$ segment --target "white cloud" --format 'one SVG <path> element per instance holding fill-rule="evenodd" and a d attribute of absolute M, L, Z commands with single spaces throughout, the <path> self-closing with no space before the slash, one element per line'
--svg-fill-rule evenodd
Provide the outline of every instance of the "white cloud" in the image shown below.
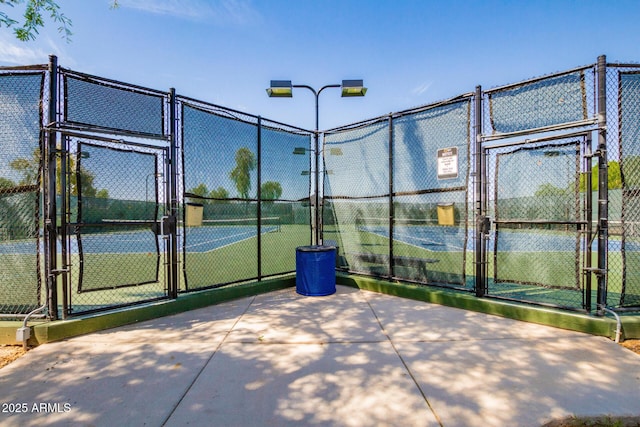
<path fill-rule="evenodd" d="M 0 34 L 0 60 L 4 63 L 18 65 L 29 65 L 46 63 L 48 59 L 48 54 L 42 49 L 35 47 L 31 44 L 17 40 L 12 34 Z"/>
<path fill-rule="evenodd" d="M 260 19 L 260 15 L 249 0 L 119 0 L 120 7 L 140 10 L 146 12 L 155 14 L 168 15 L 183 19 L 206 21 L 210 21 L 217 25 L 225 24 L 246 25 L 255 22 Z"/>
<path fill-rule="evenodd" d="M 414 96 L 419 96 L 426 92 L 431 86 L 432 86 L 433 82 L 425 82 L 416 87 L 411 91 Z"/>
<path fill-rule="evenodd" d="M 41 33 L 35 41 L 27 42 L 23 42 L 16 39 L 12 34 L 4 33 L 0 33 L 0 64 L 5 65 L 25 65 L 44 64 L 48 63 L 50 54 L 54 54 L 59 58 L 59 62 L 64 61 L 65 66 L 72 66 L 76 63 L 66 52 L 65 43 L 62 39 L 55 40 Z"/>

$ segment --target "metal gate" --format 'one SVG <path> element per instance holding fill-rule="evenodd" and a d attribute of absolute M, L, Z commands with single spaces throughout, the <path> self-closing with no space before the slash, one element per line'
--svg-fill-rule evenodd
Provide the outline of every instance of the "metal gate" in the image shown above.
<path fill-rule="evenodd" d="M 165 176 L 168 163 L 168 152 L 166 148 L 85 136 L 64 135 L 66 148 L 62 156 L 60 182 L 62 189 L 59 203 L 61 218 L 59 249 L 63 260 L 61 285 L 62 289 L 63 312 L 65 316 L 167 297 L 167 276 L 164 268 L 169 250 L 165 237 L 169 230 L 165 227 L 167 208 Z"/>
<path fill-rule="evenodd" d="M 591 143 L 589 133 L 578 136 L 524 141 L 485 148 L 488 212 L 492 227 L 485 242 L 488 265 L 487 294 L 501 298 L 528 301 L 576 309 L 588 309 L 591 304 L 591 278 L 588 272 L 592 264 L 592 243 Z"/>

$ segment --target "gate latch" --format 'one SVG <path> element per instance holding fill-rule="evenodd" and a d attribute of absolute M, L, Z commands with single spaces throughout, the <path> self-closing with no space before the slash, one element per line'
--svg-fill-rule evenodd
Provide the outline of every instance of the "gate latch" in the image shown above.
<path fill-rule="evenodd" d="M 491 229 L 491 221 L 489 217 L 485 216 L 482 216 L 478 218 L 478 229 L 479 229 L 481 233 L 485 234 L 489 234 L 489 233 Z"/>

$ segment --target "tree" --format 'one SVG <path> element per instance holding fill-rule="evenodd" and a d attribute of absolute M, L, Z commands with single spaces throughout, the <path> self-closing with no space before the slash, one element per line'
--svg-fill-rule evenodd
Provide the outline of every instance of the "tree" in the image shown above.
<path fill-rule="evenodd" d="M 230 173 L 230 177 L 234 182 L 240 198 L 248 199 L 251 186 L 250 172 L 256 168 L 257 164 L 255 155 L 246 147 L 242 147 L 237 151 L 235 156 L 236 166 Z"/>
<path fill-rule="evenodd" d="M 4 12 L 0 11 L 0 27 L 4 26 L 8 28 L 13 27 L 16 38 L 22 41 L 34 40 L 39 32 L 39 28 L 43 28 L 45 24 L 45 15 L 48 14 L 53 21 L 59 23 L 58 32 L 62 34 L 64 39 L 70 41 L 72 33 L 70 29 L 72 25 L 71 19 L 61 13 L 59 5 L 53 0 L 0 0 L 0 6 L 14 7 L 14 6 L 26 3 L 26 7 L 22 16 L 24 21 L 21 23 L 10 17 Z M 119 7 L 118 0 L 113 0 L 111 4 L 112 9 Z"/>
<path fill-rule="evenodd" d="M 217 189 L 209 191 L 207 187 L 204 183 L 200 183 L 199 185 L 186 192 L 199 197 L 203 199 L 225 199 L 229 198 L 229 194 L 227 190 L 222 187 L 218 187 Z M 217 202 L 217 200 L 207 200 L 203 203 Z M 200 199 L 199 202 L 202 202 Z"/>
<path fill-rule="evenodd" d="M 107 199 L 109 198 L 109 194 L 107 189 L 102 189 L 96 192 L 96 198 L 100 198 Z"/>
<path fill-rule="evenodd" d="M 14 187 L 17 185 L 11 180 L 6 178 L 0 177 L 0 188 L 7 187 Z"/>
<path fill-rule="evenodd" d="M 48 14 L 53 21 L 61 24 L 58 28 L 59 33 L 63 34 L 63 37 L 69 42 L 71 34 L 70 28 L 72 24 L 70 19 L 60 12 L 60 8 L 54 0 L 26 0 L 26 7 L 23 15 L 24 21 L 21 23 L 11 18 L 5 12 L 0 12 L 0 26 L 13 27 L 16 38 L 22 41 L 34 40 L 39 33 L 38 29 L 44 27 L 44 15 Z M 25 3 L 25 0 L 0 0 L 0 5 L 5 5 L 11 7 Z"/>
<path fill-rule="evenodd" d="M 218 187 L 217 189 L 213 190 L 210 191 L 209 196 L 210 198 L 217 199 L 228 199 L 229 197 L 229 193 L 226 189 L 222 187 Z"/>
<path fill-rule="evenodd" d="M 200 183 L 199 185 L 195 187 L 188 191 L 188 193 L 190 193 L 200 197 L 204 198 L 208 196 L 208 190 L 207 186 L 203 183 Z"/>
<path fill-rule="evenodd" d="M 625 188 L 630 189 L 636 189 L 640 188 L 640 156 L 629 156 L 624 159 L 625 186 Z"/>
<path fill-rule="evenodd" d="M 8 164 L 11 168 L 22 173 L 23 176 L 18 185 L 37 185 L 40 166 L 40 148 L 35 148 L 31 158 L 18 158 L 13 160 Z M 70 175 L 69 189 L 72 196 L 77 196 L 79 187 L 77 183 L 79 178 L 82 189 L 82 196 L 95 197 L 97 193 L 94 183 L 95 177 L 92 172 L 81 166 L 79 171 Z M 56 161 L 56 193 L 61 194 L 61 161 L 59 156 Z M 70 170 L 74 171 L 76 169 L 73 157 L 70 157 Z"/>
<path fill-rule="evenodd" d="M 12 160 L 9 164 L 10 167 L 15 170 L 22 173 L 23 176 L 18 185 L 35 185 L 38 183 L 38 179 L 40 167 L 40 150 L 35 148 L 31 159 L 19 158 Z"/>
<path fill-rule="evenodd" d="M 547 183 L 539 185 L 534 195 L 537 197 L 552 196 L 560 196 L 564 195 L 571 194 L 568 190 L 557 187 L 550 183 Z"/>
<path fill-rule="evenodd" d="M 608 189 L 618 189 L 622 188 L 622 179 L 621 174 L 620 163 L 616 161 L 608 161 Z M 592 169 L 592 186 L 591 191 L 598 191 L 598 184 L 599 168 L 596 164 Z M 584 192 L 586 188 L 586 177 L 583 173 L 580 177 L 580 191 Z"/>
<path fill-rule="evenodd" d="M 261 185 L 261 198 L 262 200 L 270 202 L 277 199 L 281 196 L 282 192 L 282 188 L 280 183 L 273 181 L 267 181 Z"/>

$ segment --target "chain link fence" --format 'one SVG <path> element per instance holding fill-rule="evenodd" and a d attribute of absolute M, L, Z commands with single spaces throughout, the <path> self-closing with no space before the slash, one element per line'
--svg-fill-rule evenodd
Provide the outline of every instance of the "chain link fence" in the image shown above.
<path fill-rule="evenodd" d="M 186 98 L 181 98 L 183 176 L 185 197 L 182 240 L 184 281 L 181 291 L 190 291 L 257 279 L 295 271 L 295 247 L 310 244 L 310 132 L 304 131 L 236 111 Z"/>
<path fill-rule="evenodd" d="M 585 211 L 584 200 L 580 192 L 581 140 L 577 138 L 548 141 L 517 146 L 510 146 L 487 150 L 487 179 L 493 226 L 488 238 L 488 249 L 490 256 L 489 294 L 509 298 L 535 298 L 534 302 L 549 303 L 580 309 L 583 303 L 582 281 L 583 253 L 587 243 L 586 228 L 582 216 Z"/>
<path fill-rule="evenodd" d="M 366 123 L 325 132 L 324 141 L 324 240 L 337 243 L 339 268 L 349 271 L 399 279 L 424 284 L 434 284 L 452 287 L 467 288 L 468 212 L 468 196 L 471 98 L 467 96 L 448 102 L 403 112 Z"/>
<path fill-rule="evenodd" d="M 58 143 L 56 182 L 58 227 L 57 238 L 60 256 L 59 298 L 63 316 L 73 316 L 167 297 L 166 263 L 168 250 L 163 218 L 168 212 L 167 188 L 168 160 L 167 120 L 168 94 L 162 92 L 59 68 L 59 128 L 64 130 L 59 136 Z"/>
<path fill-rule="evenodd" d="M 638 121 L 640 114 L 640 64 L 610 64 L 607 69 L 607 128 L 608 154 L 609 198 L 610 202 L 609 213 L 609 231 L 610 235 L 609 268 L 611 272 L 608 277 L 607 304 L 614 307 L 629 308 L 640 307 L 640 125 Z"/>
<path fill-rule="evenodd" d="M 592 161 L 591 153 L 596 151 L 597 136 L 592 138 L 597 124 L 595 108 L 595 67 L 589 66 L 485 91 L 483 95 L 482 152 L 485 169 L 483 176 L 485 189 L 482 212 L 491 222 L 491 227 L 483 237 L 487 256 L 486 293 L 491 296 L 579 310 L 587 309 L 595 298 L 585 272 L 596 265 L 590 249 L 594 239 L 592 218 L 587 218 L 587 212 L 593 212 L 592 195 L 586 196 L 585 173 Z"/>
<path fill-rule="evenodd" d="M 193 99 L 59 68 L 55 62 L 45 66 L 0 69 L 0 134 L 5 148 L 0 155 L 0 259 L 3 265 L 0 287 L 0 316 L 23 316 L 49 299 L 49 317 L 70 316 L 177 296 L 181 293 L 258 280 L 295 271 L 295 247 L 311 244 L 315 227 L 319 225 L 324 243 L 338 247 L 337 270 L 420 284 L 448 287 L 491 297 L 586 311 L 611 307 L 621 311 L 640 309 L 640 164 L 640 64 L 604 64 L 601 57 L 596 64 L 470 94 L 323 132 L 322 152 L 315 153 L 313 132 Z M 316 198 L 313 161 L 316 154 L 322 158 L 319 172 L 321 197 Z M 315 224 L 316 199 L 320 204 L 320 224 Z M 45 277 L 57 285 L 47 289 Z"/>
<path fill-rule="evenodd" d="M 0 139 L 3 145 L 0 154 L 0 266 L 0 314 L 19 315 L 28 313 L 41 305 L 44 300 L 42 289 L 42 235 L 42 200 L 41 185 L 42 175 L 41 124 L 43 120 L 41 104 L 46 74 L 42 71 L 13 69 L 7 72 L 0 70 Z"/>
<path fill-rule="evenodd" d="M 167 152 L 160 148 L 134 146 L 88 138 L 68 137 L 66 141 L 69 155 L 64 157 L 69 171 L 68 194 L 60 208 L 67 216 L 67 234 L 61 240 L 61 251 L 65 263 L 62 268 L 69 271 L 65 278 L 69 284 L 66 288 L 67 314 L 85 313 L 111 307 L 166 297 L 164 270 L 166 248 L 159 222 L 165 197 L 162 181 Z"/>

